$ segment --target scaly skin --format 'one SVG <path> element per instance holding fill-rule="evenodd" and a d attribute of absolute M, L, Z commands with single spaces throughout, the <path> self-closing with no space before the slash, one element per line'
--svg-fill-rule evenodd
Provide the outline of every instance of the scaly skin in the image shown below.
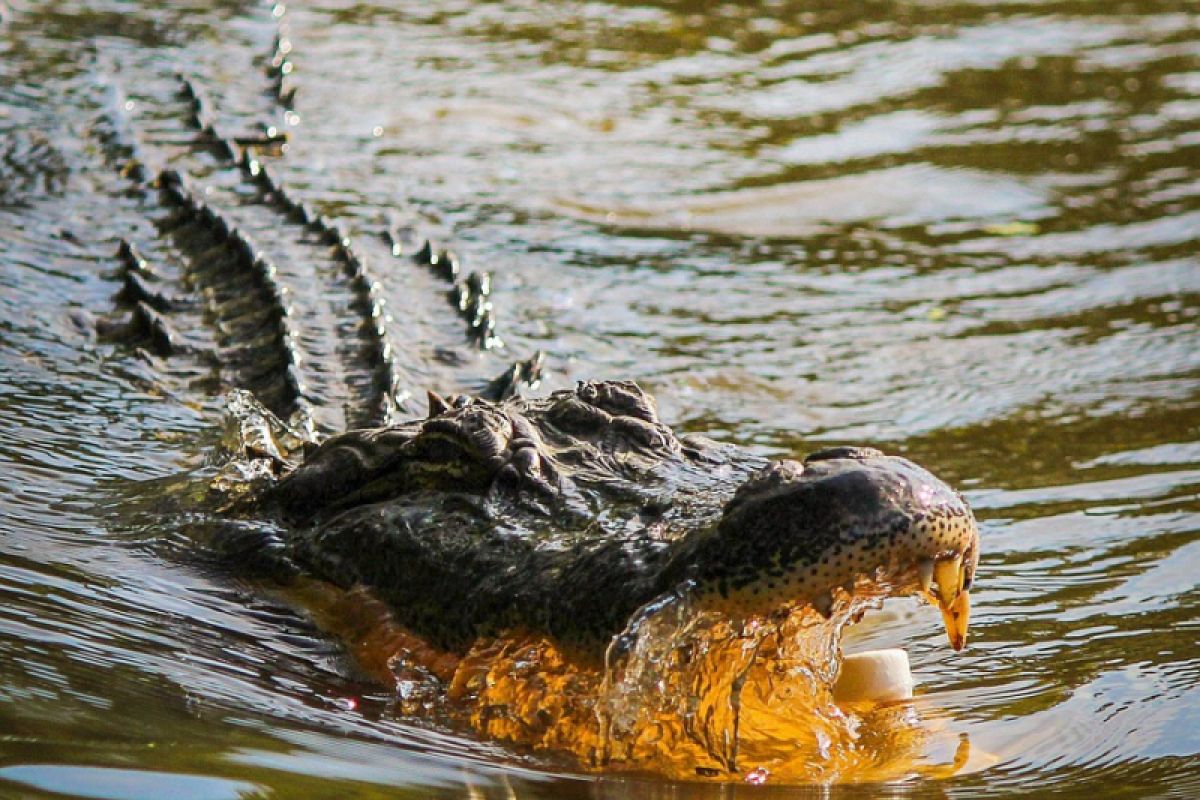
<path fill-rule="evenodd" d="M 926 593 L 942 610 L 953 647 L 961 649 L 966 637 L 968 592 L 978 559 L 978 529 L 962 496 L 913 462 L 865 448 L 839 448 L 810 455 L 804 462 L 772 461 L 698 437 L 678 437 L 659 421 L 653 399 L 632 382 L 595 382 L 539 400 L 497 403 L 431 398 L 431 417 L 395 426 L 347 432 L 326 441 L 272 491 L 270 501 L 294 531 L 289 541 L 290 557 L 305 569 L 342 586 L 365 585 L 391 605 L 401 622 L 442 647 L 461 651 L 477 638 L 516 629 L 543 632 L 574 646 L 601 651 L 643 605 L 671 591 L 690 592 L 698 604 L 739 616 L 807 603 L 828 615 L 834 592 L 864 578 L 887 583 L 901 593 Z"/>

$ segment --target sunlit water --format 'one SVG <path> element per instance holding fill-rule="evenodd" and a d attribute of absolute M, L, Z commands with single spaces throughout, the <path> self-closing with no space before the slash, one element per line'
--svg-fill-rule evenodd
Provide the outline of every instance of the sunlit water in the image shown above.
<path fill-rule="evenodd" d="M 263 74 L 279 21 L 260 3 L 17 3 L 0 7 L 0 729 L 0 796 L 236 797 L 249 795 L 367 797 L 685 797 L 759 790 L 647 779 L 579 777 L 569 763 L 525 754 L 404 713 L 403 703 L 293 604 L 209 565 L 154 518 L 192 484 L 178 477 L 211 461 L 220 435 L 221 399 L 201 360 L 158 363 L 92 336 L 88 320 L 112 312 L 118 237 L 134 237 L 159 264 L 177 257 L 114 165 L 102 132 L 115 123 L 137 132 L 151 153 L 219 184 L 222 173 L 178 138 L 175 71 L 195 76 L 233 133 L 282 124 L 293 139 L 277 168 L 292 187 L 363 241 L 379 270 L 414 381 L 457 392 L 541 348 L 548 353 L 548 389 L 582 378 L 635 378 L 652 390 L 672 423 L 769 454 L 800 454 L 825 442 L 868 442 L 912 457 L 965 490 L 984 526 L 969 649 L 953 654 L 931 609 L 894 602 L 850 631 L 847 648 L 903 645 L 913 658 L 929 766 L 958 764 L 961 746 L 987 757 L 890 786 L 895 795 L 1193 796 L 1200 791 L 1200 336 L 1200 26 L 1192 2 L 895 3 L 295 3 L 284 16 L 298 94 L 287 121 Z M 471 267 L 493 270 L 501 352 L 479 356 L 429 274 L 387 256 L 375 235 L 393 215 L 452 245 Z M 330 426 L 338 416 L 336 376 L 329 378 Z M 271 219 L 246 218 L 269 240 Z"/>

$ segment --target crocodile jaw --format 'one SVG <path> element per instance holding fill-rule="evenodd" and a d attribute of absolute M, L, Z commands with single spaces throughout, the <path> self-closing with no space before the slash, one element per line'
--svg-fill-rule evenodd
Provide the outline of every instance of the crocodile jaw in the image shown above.
<path fill-rule="evenodd" d="M 951 646 L 957 652 L 965 646 L 969 623 L 969 594 L 978 560 L 980 540 L 977 524 L 965 500 L 936 477 L 911 462 L 861 447 L 808 457 L 802 468 L 794 462 L 778 462 L 746 485 L 730 505 L 719 532 L 708 541 L 702 562 L 709 567 L 698 587 L 701 605 L 738 617 L 768 616 L 780 609 L 807 606 L 829 619 L 849 594 L 879 597 L 919 595 L 939 607 Z"/>
<path fill-rule="evenodd" d="M 968 630 L 970 609 L 969 587 L 974 568 L 974 558 L 978 550 L 976 533 L 975 541 L 970 544 L 965 552 L 931 563 L 927 561 L 918 566 L 923 591 L 940 610 L 951 646 L 956 651 L 961 651 L 965 644 Z M 928 575 L 937 580 L 936 592 L 931 586 Z"/>

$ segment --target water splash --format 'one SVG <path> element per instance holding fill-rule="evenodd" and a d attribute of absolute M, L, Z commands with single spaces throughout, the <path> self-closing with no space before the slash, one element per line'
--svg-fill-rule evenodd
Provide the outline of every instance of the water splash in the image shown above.
<path fill-rule="evenodd" d="M 542 636 L 515 635 L 479 642 L 455 668 L 446 693 L 446 712 L 488 737 L 540 751 L 568 752 L 590 768 L 655 773 L 673 778 L 805 782 L 893 779 L 929 770 L 920 762 L 929 728 L 913 705 L 838 707 L 831 692 L 840 664 L 840 640 L 843 629 L 887 596 L 887 588 L 864 581 L 854 594 L 842 593 L 829 620 L 806 606 L 783 610 L 770 617 L 734 621 L 718 613 L 695 609 L 686 594 L 668 597 L 644 609 L 614 643 L 603 661 L 564 649 Z"/>

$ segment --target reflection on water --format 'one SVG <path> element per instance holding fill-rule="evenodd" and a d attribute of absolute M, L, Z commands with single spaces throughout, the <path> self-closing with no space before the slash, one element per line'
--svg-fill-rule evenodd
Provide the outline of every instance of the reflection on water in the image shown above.
<path fill-rule="evenodd" d="M 0 26 L 0 475 L 0 792 L 78 792 L 86 785 L 137 798 L 176 774 L 173 793 L 366 796 L 679 797 L 711 790 L 654 780 L 586 780 L 558 773 L 563 768 L 413 720 L 301 612 L 218 570 L 166 535 L 159 518 L 190 485 L 174 476 L 205 465 L 219 435 L 219 382 L 202 354 L 164 361 L 92 337 L 90 320 L 113 310 L 117 238 L 131 237 L 168 273 L 180 254 L 154 227 L 162 212 L 112 168 L 111 119 L 137 130 L 151 153 L 213 183 L 223 203 L 240 201 L 213 158 L 182 139 L 174 72 L 192 73 L 211 96 L 223 127 L 241 133 L 283 123 L 292 143 L 275 166 L 292 188 L 358 238 L 378 269 L 415 375 L 445 392 L 469 388 L 537 348 L 547 350 L 551 389 L 582 377 L 635 377 L 656 392 L 666 419 L 770 454 L 801 453 L 822 441 L 871 441 L 919 460 L 964 489 L 983 522 L 985 543 L 969 649 L 956 655 L 942 644 L 936 616 L 895 602 L 851 630 L 847 647 L 904 646 L 911 654 L 922 700 L 942 727 L 926 763 L 953 764 L 959 739 L 995 759 L 957 775 L 894 786 L 895 793 L 981 796 L 1040 790 L 1075 796 L 1197 793 L 1200 701 L 1200 550 L 1200 349 L 1197 344 L 1200 286 L 1200 27 L 1190 2 L 901 3 L 317 2 L 289 8 L 284 18 L 296 93 L 288 118 L 262 75 L 279 22 L 259 3 L 19 3 Z M 395 215 L 452 244 L 470 268 L 491 270 L 504 352 L 479 355 L 427 272 L 389 260 L 376 234 Z M 281 258 L 311 255 L 247 209 L 243 222 Z M 184 331 L 203 331 L 203 310 L 183 307 Z M 307 346 L 338 352 L 315 331 Z"/>
<path fill-rule="evenodd" d="M 894 228 L 957 220 L 1018 218 L 1025 219 L 1041 217 L 1043 194 L 1019 181 L 999 179 L 983 172 L 958 169 L 948 170 L 926 165 L 908 165 L 848 176 L 701 194 L 693 198 L 676 198 L 645 209 L 597 208 L 563 202 L 563 209 L 597 222 L 652 229 L 713 232 L 739 236 L 797 238 L 817 234 L 833 226 L 880 222 Z"/>

